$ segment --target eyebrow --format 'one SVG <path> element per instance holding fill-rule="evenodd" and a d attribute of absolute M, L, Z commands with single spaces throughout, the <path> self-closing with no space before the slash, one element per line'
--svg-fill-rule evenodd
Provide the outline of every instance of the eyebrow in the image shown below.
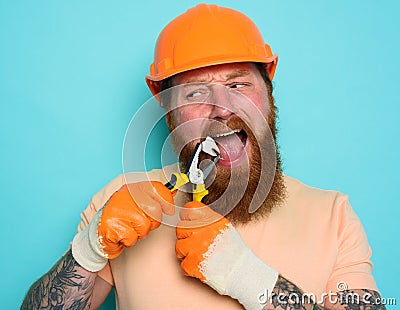
<path fill-rule="evenodd" d="M 251 73 L 247 70 L 236 70 L 226 75 L 225 76 L 226 81 L 228 81 L 238 77 L 241 77 L 249 75 Z M 184 84 L 193 83 L 197 83 L 208 82 L 207 78 L 205 77 L 201 78 L 191 78 L 185 81 Z"/>
<path fill-rule="evenodd" d="M 235 78 L 245 76 L 250 74 L 251 73 L 247 70 L 235 70 L 235 71 L 226 75 L 226 80 L 230 80 Z"/>

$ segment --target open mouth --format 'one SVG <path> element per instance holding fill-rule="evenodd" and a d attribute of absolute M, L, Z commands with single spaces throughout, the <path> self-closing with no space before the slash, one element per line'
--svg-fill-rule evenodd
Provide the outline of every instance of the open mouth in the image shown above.
<path fill-rule="evenodd" d="M 245 149 L 247 143 L 248 137 L 247 133 L 242 129 L 235 129 L 228 132 L 220 133 L 212 137 L 217 143 L 221 153 L 220 163 L 223 164 L 229 165 L 240 160 L 246 154 Z"/>
<path fill-rule="evenodd" d="M 237 135 L 237 136 L 240 140 L 242 142 L 243 146 L 245 146 L 247 138 L 247 136 L 246 132 L 242 129 L 236 129 L 229 132 L 218 134 L 212 138 L 216 141 L 220 140 L 220 138 L 230 137 L 232 135 Z"/>

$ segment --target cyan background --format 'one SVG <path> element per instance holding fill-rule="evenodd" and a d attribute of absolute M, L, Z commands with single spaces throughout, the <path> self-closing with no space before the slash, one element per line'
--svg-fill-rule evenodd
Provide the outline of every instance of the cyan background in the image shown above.
<path fill-rule="evenodd" d="M 157 34 L 171 19 L 197 3 L 193 1 L 76 1 L 24 1 L 0 0 L 0 126 L 1 256 L 0 309 L 17 309 L 28 287 L 52 266 L 64 252 L 73 236 L 82 211 L 94 193 L 122 171 L 121 156 L 125 131 L 134 112 L 151 96 L 144 83 Z M 274 81 L 276 98 L 280 111 L 280 144 L 286 173 L 314 186 L 339 190 L 349 195 L 353 206 L 363 223 L 373 250 L 374 273 L 383 297 L 400 297 L 397 278 L 400 274 L 399 230 L 400 206 L 397 198 L 399 190 L 399 52 L 399 1 L 354 0 L 322 1 L 239 1 L 214 1 L 245 12 L 257 23 L 266 40 L 279 55 L 279 63 Z M 113 309 L 111 298 L 103 309 Z M 156 163 L 159 156 L 156 151 L 150 159 Z"/>

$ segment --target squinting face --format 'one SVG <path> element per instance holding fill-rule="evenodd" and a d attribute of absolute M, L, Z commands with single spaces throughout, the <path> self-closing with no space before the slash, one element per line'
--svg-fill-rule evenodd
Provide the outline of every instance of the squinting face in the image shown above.
<path fill-rule="evenodd" d="M 182 73 L 174 77 L 173 84 L 182 86 L 172 91 L 171 102 L 177 103 L 169 117 L 168 121 L 173 124 L 173 128 L 178 128 L 176 133 L 180 138 L 182 144 L 194 144 L 201 137 L 209 136 L 214 137 L 221 149 L 221 159 L 218 164 L 225 167 L 233 167 L 242 165 L 247 158 L 251 161 L 251 155 L 254 147 L 248 140 L 250 135 L 260 135 L 263 129 L 270 110 L 266 85 L 259 71 L 253 63 L 232 63 L 206 67 Z M 198 88 L 208 84 L 209 91 L 206 97 L 200 91 L 196 92 Z M 180 128 L 181 124 L 187 124 Z M 243 145 L 238 146 L 240 141 Z M 199 100 L 204 101 L 198 104 Z"/>
<path fill-rule="evenodd" d="M 284 188 L 282 178 L 279 156 L 275 148 L 275 114 L 272 93 L 268 91 L 266 84 L 258 68 L 252 63 L 232 63 L 212 66 L 193 70 L 179 74 L 173 78 L 172 83 L 175 87 L 169 89 L 166 101 L 168 110 L 167 121 L 175 149 L 179 154 L 183 167 L 185 167 L 197 142 L 202 141 L 207 135 L 215 139 L 221 152 L 221 157 L 217 165 L 215 178 L 209 185 L 209 194 L 202 201 L 235 223 L 245 223 L 269 213 L 275 205 L 282 200 Z M 254 202 L 252 197 L 258 197 L 258 201 Z"/>
<path fill-rule="evenodd" d="M 266 118 L 268 112 L 267 99 L 267 91 L 265 83 L 260 73 L 254 64 L 250 63 L 233 63 L 231 64 L 225 64 L 196 69 L 179 74 L 174 79 L 174 85 L 193 83 L 209 83 L 223 85 L 241 93 L 251 100 Z M 226 101 L 223 93 L 215 93 L 217 103 L 222 106 L 208 106 L 206 105 L 199 109 L 184 108 L 180 112 L 177 119 L 178 123 L 186 121 L 195 118 L 212 118 L 225 123 L 232 115 L 232 109 L 236 108 Z"/>

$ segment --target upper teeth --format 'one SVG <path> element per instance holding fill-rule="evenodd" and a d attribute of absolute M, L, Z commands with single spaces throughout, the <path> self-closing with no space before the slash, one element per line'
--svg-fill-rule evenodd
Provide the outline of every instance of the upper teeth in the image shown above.
<path fill-rule="evenodd" d="M 240 132 L 240 130 L 238 129 L 228 132 L 224 133 L 221 133 L 216 135 L 215 138 L 227 136 Z"/>

